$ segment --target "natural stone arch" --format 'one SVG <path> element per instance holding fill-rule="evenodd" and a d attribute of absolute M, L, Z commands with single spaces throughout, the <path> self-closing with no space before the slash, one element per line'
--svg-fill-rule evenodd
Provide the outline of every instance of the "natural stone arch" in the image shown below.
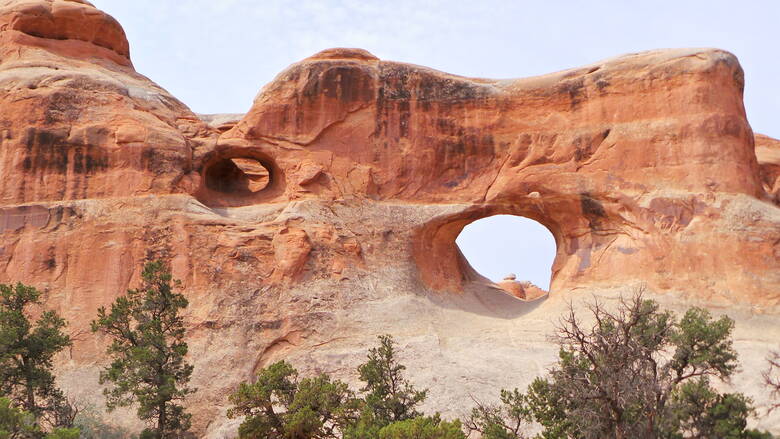
<path fill-rule="evenodd" d="M 422 281 L 431 289 L 442 291 L 462 291 L 465 284 L 484 279 L 469 263 L 455 241 L 466 226 L 475 221 L 497 215 L 512 215 L 534 220 L 548 229 L 555 240 L 556 254 L 551 270 L 550 292 L 556 286 L 556 277 L 566 256 L 560 244 L 565 241 L 563 230 L 554 218 L 540 215 L 540 210 L 534 206 L 533 202 L 537 202 L 535 195 L 525 207 L 506 205 L 488 207 L 484 206 L 477 206 L 455 214 L 437 218 L 429 222 L 416 233 L 414 243 L 414 256 Z"/>
<path fill-rule="evenodd" d="M 90 314 L 136 284 L 140 263 L 149 255 L 166 258 L 186 289 L 193 311 L 188 320 L 198 391 L 191 403 L 198 436 L 223 437 L 226 392 L 279 353 L 308 372 L 331 365 L 336 353 L 348 370 L 364 360 L 365 349 L 381 330 L 419 341 L 414 359 L 446 379 L 471 378 L 478 367 L 490 372 L 453 389 L 430 407 L 444 411 L 470 401 L 464 392 L 524 384 L 496 379 L 533 366 L 508 340 L 519 331 L 535 349 L 548 346 L 545 326 L 565 302 L 643 282 L 659 297 L 756 314 L 743 321 L 746 370 L 758 370 L 764 348 L 777 340 L 778 272 L 777 141 L 759 137 L 758 158 L 742 102 L 743 74 L 735 56 L 715 49 L 664 50 L 632 54 L 540 77 L 506 80 L 466 78 L 414 65 L 381 60 L 362 50 L 336 49 L 320 52 L 286 69 L 258 95 L 251 110 L 238 121 L 212 126 L 147 78 L 134 72 L 121 25 L 85 1 L 13 0 L 0 4 L 0 176 L 0 218 L 6 218 L 0 244 L 0 282 L 24 281 L 54 291 L 45 306 L 60 311 L 75 331 L 88 330 Z M 455 235 L 467 222 L 494 213 L 518 214 L 538 221 L 550 229 L 558 245 L 549 300 L 521 303 L 502 294 L 516 307 L 506 312 L 505 301 L 492 307 L 475 298 L 454 246 Z M 236 158 L 266 159 L 271 181 L 266 189 L 242 197 L 208 190 L 203 177 L 216 162 Z M 104 359 L 102 345 L 77 339 L 70 358 L 60 363 L 58 381 L 98 402 L 100 389 L 83 386 Z"/>

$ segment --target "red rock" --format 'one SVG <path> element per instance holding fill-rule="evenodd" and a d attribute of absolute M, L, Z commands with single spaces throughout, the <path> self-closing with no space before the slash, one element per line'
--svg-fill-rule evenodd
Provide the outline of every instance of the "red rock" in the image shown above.
<path fill-rule="evenodd" d="M 275 266 L 273 279 L 277 280 L 288 279 L 294 279 L 297 274 L 301 271 L 311 251 L 311 245 L 305 231 L 301 229 L 284 228 L 274 237 L 272 243 L 274 250 Z"/>
<path fill-rule="evenodd" d="M 305 186 L 312 183 L 319 177 L 323 175 L 323 168 L 319 165 L 310 161 L 305 161 L 300 164 L 296 171 L 297 179 L 297 184 L 300 186 Z"/>
<path fill-rule="evenodd" d="M 761 179 L 764 189 L 776 205 L 780 205 L 780 141 L 759 134 L 755 136 L 756 147 L 756 154 L 759 165 Z"/>
<path fill-rule="evenodd" d="M 509 280 L 505 279 L 496 284 L 499 288 L 516 297 L 525 300 L 526 298 L 526 292 L 523 284 L 514 280 Z"/>
<path fill-rule="evenodd" d="M 777 141 L 751 133 L 742 102 L 743 72 L 735 56 L 716 49 L 664 50 L 633 54 L 535 78 L 503 80 L 465 78 L 413 65 L 383 61 L 359 49 L 330 49 L 294 64 L 263 89 L 246 116 L 199 116 L 132 68 L 122 27 L 84 1 L 20 0 L 0 2 L 0 282 L 24 281 L 47 291 L 47 306 L 62 311 L 75 333 L 86 331 L 97 309 L 138 283 L 142 261 L 155 257 L 168 261 L 190 300 L 188 338 L 198 391 L 189 402 L 198 436 L 229 437 L 237 426 L 224 418 L 226 395 L 261 366 L 285 357 L 307 373 L 325 369 L 348 381 L 378 333 L 392 333 L 400 340 L 421 388 L 455 378 L 464 385 L 433 390 L 429 407 L 452 415 L 475 395 L 483 399 L 503 387 L 524 385 L 556 355 L 547 337 L 568 301 L 610 296 L 644 284 L 653 296 L 677 308 L 694 303 L 735 314 L 744 368 L 757 367 L 780 335 L 776 319 L 780 300 L 780 224 Z M 515 300 L 473 271 L 454 243 L 466 224 L 494 214 L 520 215 L 539 221 L 551 231 L 558 245 L 549 297 L 527 302 Z M 61 383 L 76 397 L 99 404 L 98 370 L 105 364 L 105 340 L 79 337 L 71 353 L 58 362 Z M 735 382 L 764 405 L 758 375 L 746 373 Z M 527 300 L 547 293 L 519 283 Z M 780 420 L 768 417 L 763 425 L 780 427 Z M 129 425 L 132 415 L 111 418 Z"/>

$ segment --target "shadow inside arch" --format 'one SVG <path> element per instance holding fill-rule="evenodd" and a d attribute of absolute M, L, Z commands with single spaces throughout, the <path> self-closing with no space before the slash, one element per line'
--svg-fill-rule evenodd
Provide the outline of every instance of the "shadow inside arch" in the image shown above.
<path fill-rule="evenodd" d="M 508 293 L 483 277 L 484 281 L 473 281 L 466 284 L 462 293 L 457 295 L 432 292 L 428 293 L 427 298 L 438 306 L 449 309 L 456 309 L 466 312 L 488 317 L 503 319 L 516 319 L 533 311 L 549 298 L 549 293 L 529 301 L 520 299 Z"/>

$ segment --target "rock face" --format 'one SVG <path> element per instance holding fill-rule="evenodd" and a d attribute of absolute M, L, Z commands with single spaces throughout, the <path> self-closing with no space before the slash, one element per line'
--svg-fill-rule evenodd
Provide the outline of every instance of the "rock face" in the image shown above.
<path fill-rule="evenodd" d="M 780 205 L 780 141 L 768 137 L 763 135 L 755 135 L 755 148 L 760 170 L 760 175 L 765 191 L 771 198 L 775 204 Z"/>
<path fill-rule="evenodd" d="M 509 274 L 502 281 L 498 282 L 495 286 L 519 299 L 528 301 L 531 300 L 535 300 L 545 296 L 549 293 L 528 281 L 516 281 L 516 274 Z"/>
<path fill-rule="evenodd" d="M 570 300 L 577 304 L 597 296 L 609 300 L 642 284 L 664 305 L 677 309 L 697 303 L 737 318 L 736 342 L 745 370 L 732 384 L 765 405 L 759 374 L 766 354 L 780 337 L 780 142 L 751 132 L 742 103 L 743 73 L 734 55 L 714 49 L 666 50 L 627 55 L 579 68 L 529 79 L 493 80 L 460 77 L 417 66 L 380 60 L 361 49 L 330 49 L 292 65 L 262 90 L 247 115 L 200 116 L 133 69 L 124 32 L 115 20 L 81 0 L 5 0 L 0 7 L 0 282 L 24 281 L 47 291 L 47 306 L 61 311 L 76 334 L 84 332 L 97 311 L 138 282 L 142 261 L 155 257 L 168 261 L 191 301 L 187 316 L 196 392 L 189 402 L 198 434 L 210 438 L 233 437 L 238 422 L 225 419 L 226 394 L 261 367 L 284 357 L 306 372 L 325 371 L 355 382 L 355 368 L 379 333 L 392 333 L 400 343 L 415 383 L 432 388 L 428 407 L 454 416 L 467 412 L 471 394 L 488 401 L 501 387 L 522 386 L 548 366 L 556 351 L 546 338 Z M 493 214 L 521 215 L 538 221 L 552 231 L 558 247 L 549 295 L 530 302 L 518 301 L 473 271 L 454 243 L 466 224 Z M 99 402 L 98 370 L 104 365 L 106 340 L 83 336 L 58 363 L 62 385 L 77 398 Z M 778 414 L 761 419 L 761 426 L 780 431 Z M 113 418 L 132 427 L 132 416 Z"/>

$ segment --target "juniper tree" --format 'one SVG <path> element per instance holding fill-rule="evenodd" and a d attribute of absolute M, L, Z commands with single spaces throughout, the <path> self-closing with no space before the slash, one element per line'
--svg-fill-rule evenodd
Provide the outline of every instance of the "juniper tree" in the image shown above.
<path fill-rule="evenodd" d="M 66 347 L 71 345 L 70 337 L 63 332 L 67 322 L 54 311 L 43 311 L 37 319 L 31 319 L 29 307 L 41 304 L 41 294 L 36 288 L 18 283 L 14 285 L 0 284 L 0 394 L 8 397 L 14 406 L 22 409 L 34 417 L 37 426 L 46 421 L 49 427 L 71 426 L 62 416 L 67 402 L 62 392 L 56 385 L 53 370 L 53 360 L 55 355 Z"/>
<path fill-rule="evenodd" d="M 109 336 L 112 340 L 107 352 L 114 361 L 100 374 L 100 383 L 109 385 L 104 391 L 109 409 L 136 404 L 138 417 L 154 426 L 143 436 L 158 438 L 177 438 L 189 429 L 191 416 L 185 412 L 182 401 L 194 391 L 188 385 L 193 369 L 185 360 L 189 345 L 184 341 L 185 327 L 180 312 L 189 305 L 183 294 L 173 291 L 180 283 L 174 280 L 162 262 L 155 261 L 144 264 L 141 288 L 128 290 L 126 295 L 117 298 L 108 311 L 102 306 L 98 311 L 98 318 L 92 322 L 92 330 Z"/>
<path fill-rule="evenodd" d="M 323 374 L 310 378 L 299 379 L 298 373 L 289 363 L 282 361 L 273 364 L 259 372 L 254 383 L 242 383 L 230 397 L 231 406 L 228 417 L 245 417 L 239 428 L 239 437 L 243 439 L 325 439 L 369 439 L 411 437 L 430 439 L 463 439 L 459 421 L 448 422 L 441 420 L 438 414 L 426 418 L 416 407 L 426 398 L 427 390 L 418 390 L 403 376 L 404 366 L 398 363 L 393 338 L 387 334 L 379 337 L 380 345 L 369 350 L 367 362 L 358 367 L 359 377 L 366 385 L 361 389 L 366 397 L 360 398 L 344 383 Z"/>
<path fill-rule="evenodd" d="M 522 429 L 511 430 L 520 423 L 537 422 L 543 431 L 536 437 L 584 439 L 608 438 L 673 439 L 696 438 L 727 438 L 734 439 L 770 437 L 763 433 L 745 428 L 747 419 L 753 413 L 750 400 L 741 394 L 719 393 L 710 385 L 711 380 L 727 381 L 737 368 L 737 356 L 732 344 L 733 321 L 725 316 L 715 319 L 705 309 L 691 308 L 678 320 L 671 312 L 662 310 L 656 302 L 644 299 L 641 293 L 628 300 L 621 300 L 616 312 L 609 312 L 600 302 L 589 306 L 594 324 L 585 325 L 571 308 L 562 321 L 556 336 L 560 349 L 558 360 L 547 377 L 535 379 L 524 395 L 514 391 L 515 397 L 505 400 L 498 406 L 477 406 L 466 425 L 485 434 L 486 439 L 524 438 Z"/>
<path fill-rule="evenodd" d="M 230 396 L 231 407 L 227 415 L 232 418 L 244 416 L 245 418 L 239 428 L 239 439 L 340 439 L 345 429 L 356 420 L 360 403 L 345 383 L 322 374 L 312 378 L 299 379 L 297 371 L 287 362 L 281 360 L 260 371 L 254 383 L 242 383 L 234 394 Z"/>
<path fill-rule="evenodd" d="M 391 335 L 380 335 L 379 340 L 379 346 L 369 350 L 367 362 L 359 366 L 358 370 L 360 379 L 365 384 L 361 391 L 366 393 L 365 400 L 367 407 L 374 414 L 380 426 L 421 416 L 416 407 L 427 398 L 427 389 L 417 390 L 404 376 L 404 371 L 406 367 L 398 362 L 395 346 L 395 342 Z"/>
<path fill-rule="evenodd" d="M 429 427 L 433 418 L 425 420 L 423 414 L 417 410 L 417 406 L 427 398 L 427 389 L 417 390 L 404 376 L 405 366 L 398 362 L 394 339 L 389 335 L 379 335 L 379 346 L 369 349 L 367 361 L 358 367 L 359 379 L 365 383 L 360 390 L 363 394 L 359 419 L 345 431 L 344 439 L 378 438 L 381 431 L 386 427 L 395 423 L 416 419 L 415 423 L 405 423 L 403 427 L 395 426 L 393 431 L 402 431 L 397 429 L 415 428 L 423 426 Z"/>

